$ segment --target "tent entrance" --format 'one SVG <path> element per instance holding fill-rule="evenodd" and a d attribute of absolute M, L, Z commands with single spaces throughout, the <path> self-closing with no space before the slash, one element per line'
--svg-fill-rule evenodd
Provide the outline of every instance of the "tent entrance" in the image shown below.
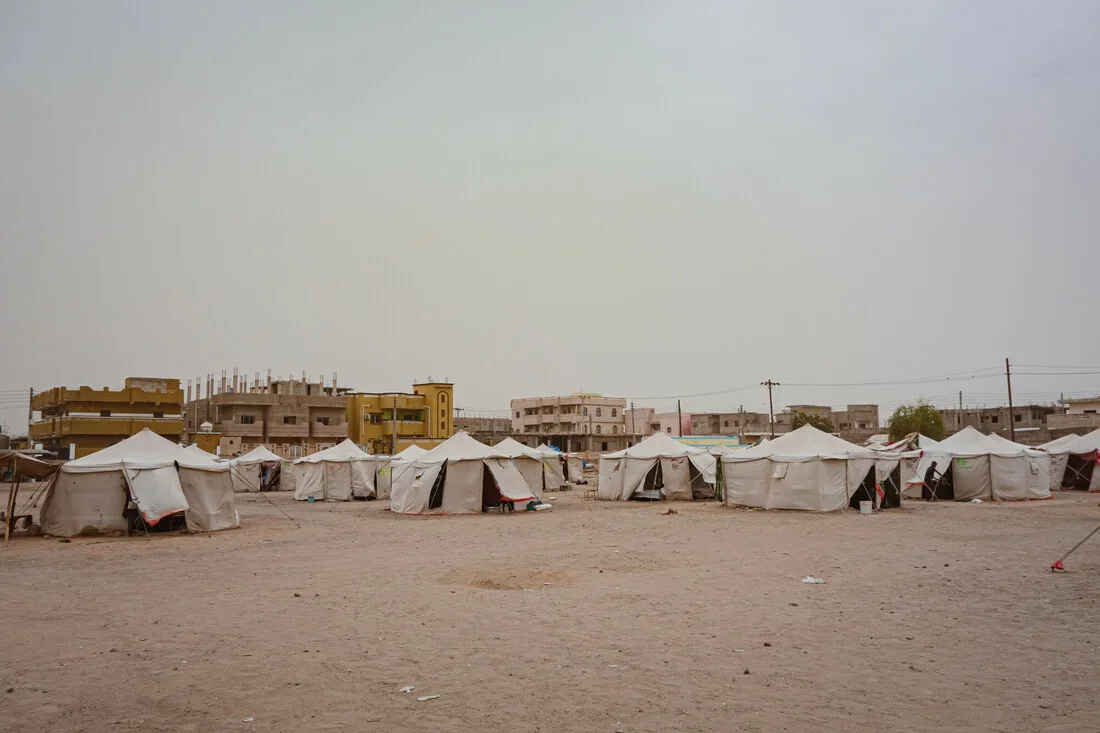
<path fill-rule="evenodd" d="M 447 466 L 447 462 L 445 460 L 434 480 L 429 494 L 428 509 L 441 509 L 443 502 L 443 495 L 445 483 Z"/>
<path fill-rule="evenodd" d="M 487 466 L 482 463 L 482 511 L 500 506 L 503 498 L 495 478 Z"/>
<path fill-rule="evenodd" d="M 946 470 L 940 478 L 936 488 L 935 499 L 953 501 L 955 498 L 953 483 L 953 474 L 954 460 L 951 460 Z M 926 486 L 922 486 L 922 498 L 927 499 L 932 499 L 930 489 Z"/>
<path fill-rule="evenodd" d="M 882 504 L 882 508 L 901 508 L 901 467 L 900 460 L 884 481 L 880 482 L 880 486 L 883 490 L 885 495 Z"/>
<path fill-rule="evenodd" d="M 1068 454 L 1062 481 L 1061 488 L 1065 490 L 1088 491 L 1090 487 L 1096 463 L 1097 453 L 1093 452 L 1085 455 Z"/>
<path fill-rule="evenodd" d="M 278 491 L 280 486 L 281 470 L 281 464 L 272 462 L 261 464 L 261 491 Z"/>
<path fill-rule="evenodd" d="M 716 492 L 715 487 L 705 481 L 703 475 L 689 458 L 688 463 L 691 491 L 693 500 L 705 500 L 714 499 Z"/>
<path fill-rule="evenodd" d="M 632 500 L 651 501 L 658 501 L 662 499 L 662 490 L 664 486 L 663 473 L 661 465 L 661 460 L 658 458 L 655 462 L 654 466 L 648 471 L 642 483 L 633 493 L 631 497 Z"/>
<path fill-rule="evenodd" d="M 876 477 L 874 465 L 872 465 L 857 488 L 852 494 L 849 501 L 849 508 L 858 509 L 861 501 L 870 501 L 873 505 L 877 504 Z"/>

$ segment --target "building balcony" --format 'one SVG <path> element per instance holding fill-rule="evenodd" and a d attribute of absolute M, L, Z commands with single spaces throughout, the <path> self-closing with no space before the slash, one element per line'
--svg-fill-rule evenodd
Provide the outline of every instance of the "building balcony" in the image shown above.
<path fill-rule="evenodd" d="M 301 438 L 310 436 L 310 428 L 303 420 L 295 424 L 284 424 L 280 422 L 276 422 L 268 423 L 266 433 L 269 438 L 293 437 Z"/>
<path fill-rule="evenodd" d="M 36 422 L 29 427 L 32 440 L 42 440 L 67 436 L 118 436 L 127 437 L 135 434 L 146 428 L 160 435 L 179 436 L 183 431 L 183 418 L 85 417 L 76 417 L 66 416 Z"/>
<path fill-rule="evenodd" d="M 220 432 L 223 436 L 230 437 L 263 437 L 264 433 L 264 421 L 258 420 L 250 424 L 243 424 L 239 422 L 227 421 L 223 421 L 215 424 L 215 431 Z"/>
<path fill-rule="evenodd" d="M 127 388 L 119 390 L 96 390 L 89 387 L 81 387 L 77 389 L 58 387 L 47 390 L 32 397 L 31 405 L 34 410 L 43 411 L 55 406 L 68 405 L 74 409 L 86 407 L 90 409 L 113 409 L 123 405 L 159 405 L 168 408 L 175 407 L 174 411 L 178 412 L 184 401 L 184 391 L 179 389 L 162 392 L 147 392 L 139 388 Z"/>

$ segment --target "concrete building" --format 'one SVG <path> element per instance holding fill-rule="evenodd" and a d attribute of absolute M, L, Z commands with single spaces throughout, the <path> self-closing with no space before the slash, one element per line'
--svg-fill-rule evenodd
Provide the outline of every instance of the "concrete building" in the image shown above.
<path fill-rule="evenodd" d="M 84 386 L 74 389 L 61 386 L 34 395 L 31 400 L 31 410 L 40 413 L 40 419 L 30 424 L 30 440 L 62 458 L 79 458 L 110 446 L 147 428 L 170 440 L 178 442 L 185 425 L 181 414 L 185 397 L 177 379 L 128 377 L 120 390 L 103 389 L 97 390 Z"/>
<path fill-rule="evenodd" d="M 224 370 L 219 383 L 215 382 L 213 374 L 206 375 L 204 398 L 200 380 L 196 380 L 195 400 L 189 399 L 184 408 L 184 440 L 189 443 L 205 421 L 211 423 L 214 432 L 219 433 L 218 455 L 233 456 L 263 445 L 284 458 L 293 459 L 334 445 L 348 437 L 347 413 L 349 388 L 336 386 L 336 374 L 330 387 L 326 386 L 323 379 L 312 383 L 303 372 L 303 379 L 272 379 L 269 371 L 266 380 L 261 382 L 258 372 L 254 381 L 250 386 L 246 377 L 242 382 L 234 369 L 232 384 L 228 382 Z M 187 390 L 190 398 L 191 383 Z"/>
<path fill-rule="evenodd" d="M 577 393 L 569 396 L 524 398 L 511 400 L 512 432 L 525 438 L 522 442 L 544 442 L 561 450 L 571 452 L 603 452 L 621 450 L 629 445 L 631 437 L 626 431 L 625 414 L 626 399 L 607 397 L 592 393 Z"/>
<path fill-rule="evenodd" d="M 985 408 L 965 408 L 961 410 L 954 408 L 938 410 L 944 424 L 945 431 L 950 434 L 958 431 L 967 426 L 972 427 L 983 433 L 996 433 L 1007 437 L 1011 428 L 1020 431 L 1039 431 L 1048 427 L 1048 418 L 1057 416 L 1062 412 L 1062 408 L 1051 405 L 1018 405 L 1013 408 L 1011 423 L 1007 406 L 1001 406 Z"/>
<path fill-rule="evenodd" d="M 624 426 L 627 434 L 640 440 L 650 436 L 656 432 L 662 431 L 660 421 L 654 408 L 637 407 L 632 409 L 628 408 L 624 412 Z"/>
<path fill-rule="evenodd" d="M 453 384 L 448 382 L 427 381 L 414 384 L 412 393 L 374 393 L 356 392 L 347 394 L 347 421 L 349 428 L 348 437 L 374 454 L 392 454 L 395 450 L 394 438 L 396 433 L 397 450 L 401 449 L 402 441 L 415 442 L 422 447 L 430 448 L 433 443 L 441 442 L 454 434 L 453 404 Z"/>
<path fill-rule="evenodd" d="M 523 434 L 515 435 L 512 431 L 512 420 L 508 417 L 499 417 L 488 415 L 467 414 L 460 414 L 454 418 L 455 429 L 467 432 L 470 436 L 487 445 L 493 445 L 507 437 L 512 437 L 532 447 L 536 446 L 542 441 L 531 441 L 532 436 L 528 435 L 525 441 Z"/>

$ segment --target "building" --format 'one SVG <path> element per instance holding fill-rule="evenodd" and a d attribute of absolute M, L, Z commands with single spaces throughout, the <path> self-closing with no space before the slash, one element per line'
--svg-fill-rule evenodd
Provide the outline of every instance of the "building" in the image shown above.
<path fill-rule="evenodd" d="M 240 381 L 234 369 L 233 382 L 228 384 L 224 370 L 218 385 L 211 374 L 206 377 L 206 397 L 202 397 L 200 382 L 196 380 L 195 400 L 190 399 L 192 384 L 188 383 L 188 400 L 184 408 L 184 441 L 195 442 L 204 422 L 211 422 L 212 432 L 219 433 L 218 454 L 222 456 L 239 455 L 262 444 L 284 458 L 293 459 L 333 446 L 348 437 L 347 411 L 349 387 L 336 387 L 336 374 L 330 386 L 325 386 L 323 376 L 319 382 L 310 382 L 304 373 L 302 379 L 272 379 L 269 371 L 266 381 L 261 383 L 258 372 L 254 382 L 249 386 L 247 379 Z"/>
<path fill-rule="evenodd" d="M 1067 433 L 1071 432 L 1084 433 L 1100 428 L 1100 396 L 1083 398 L 1070 398 L 1063 401 L 1065 408 L 1064 414 L 1057 412 L 1050 413 L 1047 417 L 1048 426 L 1052 433 Z"/>
<path fill-rule="evenodd" d="M 640 440 L 662 430 L 660 420 L 654 408 L 627 408 L 624 413 L 624 424 L 626 432 L 634 438 Z"/>
<path fill-rule="evenodd" d="M 182 413 L 184 395 L 178 379 L 128 377 L 120 390 L 103 389 L 97 390 L 84 386 L 74 389 L 61 386 L 34 395 L 31 400 L 31 410 L 40 413 L 40 419 L 31 423 L 29 430 L 31 440 L 61 458 L 79 458 L 115 444 L 147 428 L 170 440 L 178 442 L 184 428 Z"/>
<path fill-rule="evenodd" d="M 1008 435 L 1011 429 L 1019 431 L 1038 431 L 1048 427 L 1048 418 L 1056 417 L 1062 412 L 1062 408 L 1051 405 L 1018 405 L 1013 408 L 1011 425 L 1009 417 L 1009 410 L 1007 406 L 1001 406 L 984 408 L 965 408 L 961 410 L 954 408 L 938 410 L 947 433 L 954 433 L 968 426 L 976 429 L 985 434 L 994 433 Z"/>
<path fill-rule="evenodd" d="M 453 383 L 429 381 L 413 384 L 413 393 L 377 393 L 355 392 L 347 394 L 347 411 L 348 437 L 373 454 L 391 454 L 395 452 L 395 436 L 398 451 L 404 441 L 415 442 L 422 447 L 429 447 L 452 436 L 454 432 L 453 401 Z"/>
<path fill-rule="evenodd" d="M 546 443 L 566 452 L 604 452 L 620 450 L 629 446 L 632 437 L 627 433 L 625 420 L 626 402 L 624 398 L 605 397 L 592 393 L 576 393 L 568 396 L 524 398 L 511 400 L 512 432 L 523 443 Z"/>
<path fill-rule="evenodd" d="M 512 430 L 512 420 L 508 417 L 497 417 L 493 416 L 464 414 L 460 414 L 454 418 L 455 430 L 464 431 L 477 440 L 488 445 L 494 445 L 506 437 L 512 437 L 523 442 L 523 435 L 513 435 Z M 537 446 L 539 442 L 535 442 L 531 447 Z"/>

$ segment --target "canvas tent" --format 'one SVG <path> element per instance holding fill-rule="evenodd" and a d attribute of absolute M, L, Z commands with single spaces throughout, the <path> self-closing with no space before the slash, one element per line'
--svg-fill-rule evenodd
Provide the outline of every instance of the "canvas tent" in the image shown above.
<path fill-rule="evenodd" d="M 233 468 L 232 474 L 233 478 L 234 490 L 238 492 L 255 492 L 276 490 L 279 484 L 279 476 L 281 472 L 282 458 L 270 451 L 266 446 L 260 445 L 248 452 L 228 462 Z"/>
<path fill-rule="evenodd" d="M 925 474 L 933 461 L 937 463 L 937 470 L 944 475 L 937 489 L 937 498 L 967 501 L 975 498 L 1005 500 L 1020 500 L 1049 498 L 1049 457 L 1046 453 L 1010 441 L 996 435 L 985 435 L 969 426 L 930 448 L 904 454 L 911 458 L 915 452 L 918 458 L 914 477 L 907 480 L 906 496 L 919 496 Z"/>
<path fill-rule="evenodd" d="M 506 501 L 517 503 L 535 500 L 535 495 L 511 458 L 498 450 L 477 441 L 463 431 L 459 432 L 419 458 L 413 464 L 411 482 L 397 481 L 393 483 L 390 500 L 392 512 L 410 514 L 446 514 L 477 513 Z"/>
<path fill-rule="evenodd" d="M 900 505 L 899 456 L 855 445 L 806 424 L 796 430 L 747 449 L 729 453 L 722 458 L 725 504 L 772 509 L 788 509 L 814 511 L 832 511 L 858 505 L 859 500 L 879 501 L 876 486 L 882 486 L 888 505 Z"/>
<path fill-rule="evenodd" d="M 560 489 L 566 482 L 566 475 L 568 467 L 568 456 L 545 444 L 541 444 L 535 450 L 541 455 L 544 466 L 544 489 L 553 491 Z"/>
<path fill-rule="evenodd" d="M 348 438 L 338 444 L 294 461 L 295 487 L 295 500 L 306 501 L 310 499 L 332 501 L 349 501 L 355 498 L 372 498 L 376 496 L 375 476 L 377 468 L 386 459 L 364 452 Z"/>
<path fill-rule="evenodd" d="M 54 476 L 46 493 L 41 512 L 41 524 L 44 535 L 65 536 L 127 530 L 124 514 L 128 499 L 133 499 L 147 525 L 154 526 L 165 517 L 182 512 L 189 531 L 215 531 L 239 526 L 239 516 L 235 508 L 229 465 L 187 450 L 146 429 L 114 445 L 63 465 Z"/>
<path fill-rule="evenodd" d="M 1083 436 L 1073 436 L 1072 440 L 1061 439 L 1046 445 L 1046 451 L 1050 457 L 1050 489 L 1100 491 L 1100 472 L 1097 468 L 1098 456 L 1100 456 L 1100 430 L 1095 430 Z"/>
<path fill-rule="evenodd" d="M 403 482 L 411 484 L 413 474 L 412 467 L 416 460 L 427 453 L 427 450 L 414 444 L 409 446 L 393 456 L 376 470 L 376 480 L 377 498 L 382 499 L 390 498 L 392 494 L 392 487 Z"/>
<path fill-rule="evenodd" d="M 541 499 L 543 493 L 545 481 L 545 463 L 543 455 L 536 449 L 530 448 L 509 437 L 496 444 L 494 448 L 512 459 L 535 496 Z"/>
<path fill-rule="evenodd" d="M 716 459 L 706 451 L 681 444 L 664 433 L 656 433 L 648 438 L 624 450 L 600 456 L 597 495 L 602 500 L 659 499 L 674 499 L 685 500 L 715 498 Z"/>

